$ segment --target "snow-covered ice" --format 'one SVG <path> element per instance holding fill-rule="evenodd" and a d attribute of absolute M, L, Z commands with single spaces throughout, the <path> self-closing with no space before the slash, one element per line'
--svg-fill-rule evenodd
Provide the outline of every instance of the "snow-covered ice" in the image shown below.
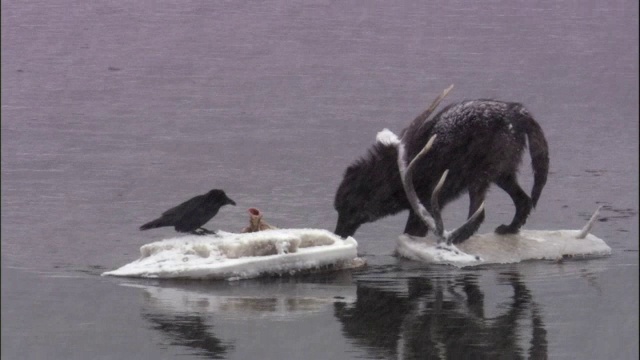
<path fill-rule="evenodd" d="M 318 271 L 348 269 L 363 266 L 366 262 L 357 256 L 357 241 L 351 237 L 343 239 L 329 231 L 320 229 L 275 229 L 251 233 L 231 233 L 219 231 L 217 235 L 198 236 L 189 235 L 167 239 L 143 245 L 140 249 L 140 258 L 115 270 L 106 272 L 101 275 L 112 276 L 154 278 L 218 279 L 234 280 L 252 278 L 265 275 L 279 275 Z M 456 246 L 437 245 L 435 239 L 430 237 L 422 238 L 400 235 L 397 241 L 396 254 L 406 258 L 427 263 L 446 264 L 462 267 L 489 264 L 515 263 L 528 260 L 557 260 L 569 257 L 585 258 L 609 255 L 612 249 L 601 239 L 587 232 L 593 222 L 591 220 L 584 230 L 522 230 L 517 235 L 477 234 Z"/>
<path fill-rule="evenodd" d="M 190 235 L 168 239 L 144 245 L 140 248 L 141 258 L 115 270 L 106 272 L 101 275 L 132 277 L 159 278 L 226 279 L 230 280 L 251 278 L 271 274 L 291 274 L 304 271 L 353 268 L 364 265 L 364 260 L 357 257 L 357 241 L 351 237 L 344 239 L 326 230 L 318 229 L 276 229 L 242 234 L 219 231 L 217 235 L 200 236 Z"/>
<path fill-rule="evenodd" d="M 396 250 L 399 255 L 409 259 L 429 263 L 449 264 L 461 267 L 485 264 L 497 264 L 514 263 L 529 260 L 557 260 L 569 257 L 579 258 L 603 256 L 611 254 L 611 248 L 601 239 L 591 234 L 587 234 L 585 238 L 579 239 L 580 230 L 522 230 L 516 235 L 499 235 L 494 233 L 480 234 L 475 235 L 455 247 L 437 246 L 435 239 L 429 237 L 425 238 L 417 238 L 404 235 L 399 236 Z"/>

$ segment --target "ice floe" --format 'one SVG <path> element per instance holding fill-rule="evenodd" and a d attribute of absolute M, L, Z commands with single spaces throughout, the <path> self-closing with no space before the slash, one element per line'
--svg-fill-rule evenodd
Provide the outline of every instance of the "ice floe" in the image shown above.
<path fill-rule="evenodd" d="M 586 234 L 583 239 L 578 236 L 583 235 L 581 230 L 521 230 L 518 234 L 510 235 L 499 235 L 494 233 L 480 234 L 475 235 L 460 244 L 447 247 L 445 244 L 438 245 L 435 239 L 429 237 L 420 238 L 403 235 L 399 236 L 396 250 L 398 255 L 413 260 L 429 263 L 449 264 L 461 267 L 485 264 L 496 264 L 515 263 L 528 260 L 557 260 L 569 257 L 574 258 L 585 258 L 609 255 L 612 249 L 601 239 L 592 234 Z"/>
<path fill-rule="evenodd" d="M 140 248 L 140 258 L 115 270 L 106 272 L 101 275 L 112 276 L 156 278 L 225 279 L 230 280 L 252 278 L 264 275 L 274 275 L 293 274 L 301 272 L 353 268 L 364 265 L 364 260 L 357 257 L 357 241 L 351 237 L 344 239 L 326 230 L 318 229 L 275 229 L 249 233 L 231 233 L 220 231 L 215 235 L 198 236 L 190 235 L 168 239 L 144 245 Z"/>

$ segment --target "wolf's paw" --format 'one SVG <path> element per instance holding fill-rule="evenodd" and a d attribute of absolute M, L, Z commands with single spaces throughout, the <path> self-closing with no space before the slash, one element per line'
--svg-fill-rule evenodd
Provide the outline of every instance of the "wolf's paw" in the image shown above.
<path fill-rule="evenodd" d="M 495 233 L 502 235 L 511 234 L 517 234 L 519 231 L 519 229 L 515 229 L 509 226 L 502 224 L 504 225 L 501 225 L 495 229 Z"/>

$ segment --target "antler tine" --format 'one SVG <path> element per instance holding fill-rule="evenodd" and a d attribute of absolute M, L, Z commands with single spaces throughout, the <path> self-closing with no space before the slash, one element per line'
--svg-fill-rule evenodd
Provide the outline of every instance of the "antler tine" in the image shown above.
<path fill-rule="evenodd" d="M 414 128 L 415 126 L 423 124 L 429 117 L 440 103 L 448 94 L 452 90 L 455 85 L 452 84 L 442 92 L 432 103 L 426 110 L 417 117 L 416 117 L 412 123 L 408 128 Z"/>
<path fill-rule="evenodd" d="M 432 147 L 437 135 L 433 135 L 428 141 L 424 148 L 415 156 L 409 164 L 406 169 L 407 172 L 412 172 L 414 167 L 418 160 L 422 158 Z"/>
<path fill-rule="evenodd" d="M 596 210 L 587 223 L 581 230 L 577 236 L 575 237 L 578 239 L 584 239 L 589 233 L 593 225 L 598 218 L 599 217 L 599 213 L 602 207 L 602 205 L 596 209 Z"/>
<path fill-rule="evenodd" d="M 451 245 L 453 243 L 457 243 L 465 240 L 472 236 L 475 231 L 479 226 L 482 219 L 481 215 L 484 210 L 484 201 L 478 208 L 474 213 L 463 225 L 446 235 L 447 245 Z"/>
<path fill-rule="evenodd" d="M 445 170 L 436 186 L 433 191 L 431 197 L 431 212 L 435 221 L 436 229 L 436 233 L 443 234 L 444 236 L 444 226 L 441 215 L 440 211 L 439 198 L 439 193 L 443 186 L 449 171 L 449 169 Z"/>
<path fill-rule="evenodd" d="M 432 221 L 434 226 L 430 228 L 438 238 L 438 242 L 445 241 L 449 245 L 463 241 L 471 236 L 480 224 L 481 219 L 481 215 L 484 209 L 484 202 L 482 202 L 478 209 L 474 213 L 464 224 L 450 232 L 445 231 L 440 209 L 439 200 L 440 192 L 448 175 L 449 170 L 446 169 L 434 189 L 431 196 L 431 211 L 428 215 L 430 223 Z M 416 195 L 417 202 L 420 202 Z"/>
<path fill-rule="evenodd" d="M 449 171 L 447 168 L 444 172 L 432 193 L 431 198 L 431 212 L 435 222 L 436 228 L 436 233 L 443 234 L 442 237 L 447 240 L 447 245 L 449 245 L 463 241 L 472 235 L 479 225 L 481 219 L 480 215 L 484 209 L 484 201 L 470 218 L 461 226 L 449 233 L 445 231 L 440 211 L 439 199 L 439 195 Z"/>
<path fill-rule="evenodd" d="M 449 92 L 453 89 L 454 85 L 452 84 L 442 92 L 432 103 L 426 111 L 430 115 L 444 98 L 448 95 Z"/>
<path fill-rule="evenodd" d="M 401 178 L 406 195 L 412 209 L 423 221 L 427 227 L 437 235 L 436 230 L 436 225 L 434 220 L 426 209 L 419 200 L 413 185 L 413 169 L 417 160 L 427 153 L 433 143 L 434 138 L 432 138 L 418 155 L 410 162 L 408 166 L 406 165 L 405 156 L 405 148 L 404 143 L 401 142 L 397 144 L 398 150 L 398 160 L 397 160 Z"/>

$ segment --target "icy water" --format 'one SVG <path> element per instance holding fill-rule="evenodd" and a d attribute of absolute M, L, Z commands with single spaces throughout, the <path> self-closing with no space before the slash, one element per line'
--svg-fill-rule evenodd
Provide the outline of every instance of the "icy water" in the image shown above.
<path fill-rule="evenodd" d="M 638 1 L 552 1 L 348 2 L 323 1 L 306 5 L 283 1 L 245 2 L 181 1 L 2 1 L 2 359 L 545 359 L 638 359 Z M 525 227 L 532 229 L 579 229 L 598 206 L 603 204 L 602 217 L 592 231 L 614 249 L 610 257 L 587 260 L 544 261 L 466 269 L 426 265 L 393 257 L 396 240 L 404 225 L 406 213 L 363 226 L 355 235 L 368 268 L 322 275 L 228 282 L 178 282 L 106 278 L 98 275 L 137 259 L 141 245 L 175 235 L 171 228 L 140 232 L 137 227 L 179 202 L 214 188 L 223 188 L 239 206 L 223 208 L 207 227 L 237 232 L 247 224 L 247 207 L 259 207 L 269 222 L 277 226 L 335 229 L 333 197 L 345 168 L 364 153 L 384 126 L 399 132 L 449 84 L 456 84 L 447 101 L 487 97 L 524 103 L 545 130 L 551 150 L 551 172 L 538 206 Z M 514 209 L 505 193 L 494 188 L 487 201 L 487 219 L 479 231 L 488 232 L 511 218 Z M 445 224 L 450 228 L 464 220 L 468 200 L 462 198 L 445 210 Z M 525 158 L 520 176 L 526 190 L 532 185 L 529 158 Z"/>

